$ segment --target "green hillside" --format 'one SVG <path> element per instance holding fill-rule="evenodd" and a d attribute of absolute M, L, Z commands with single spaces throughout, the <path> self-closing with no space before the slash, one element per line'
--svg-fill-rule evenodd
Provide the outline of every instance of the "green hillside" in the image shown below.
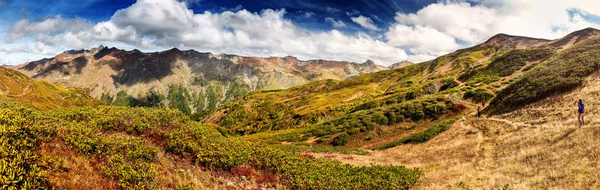
<path fill-rule="evenodd" d="M 4 189 L 144 189 L 208 189 L 263 187 L 282 189 L 407 189 L 413 186 L 422 175 L 421 171 L 400 166 L 381 166 L 357 167 L 326 159 L 302 156 L 265 145 L 246 141 L 236 137 L 227 137 L 211 126 L 192 121 L 186 114 L 178 110 L 100 106 L 98 100 L 91 99 L 85 91 L 76 89 L 66 89 L 61 86 L 33 80 L 15 71 L 2 68 L 0 75 L 4 95 L 0 95 L 0 186 Z"/>
<path fill-rule="evenodd" d="M 92 97 L 82 89 L 78 88 L 66 88 L 62 86 L 32 79 L 17 71 L 9 69 L 0 66 L 0 94 L 13 99 L 27 106 L 36 108 L 37 109 L 54 109 L 66 107 L 87 106 L 98 105 L 103 104 L 98 100 L 97 100 Z"/>
<path fill-rule="evenodd" d="M 173 179 L 186 179 L 185 173 L 176 172 L 186 165 L 197 165 L 209 171 L 225 171 L 237 176 L 252 177 L 254 183 L 271 187 L 302 189 L 327 189 L 344 187 L 355 189 L 406 189 L 412 186 L 422 174 L 419 170 L 413 170 L 398 166 L 382 166 L 356 167 L 325 159 L 305 158 L 255 143 L 251 143 L 235 137 L 226 137 L 211 127 L 189 120 L 182 112 L 169 110 L 140 108 L 108 107 L 62 109 L 53 111 L 36 111 L 21 107 L 10 99 L 0 97 L 2 103 L 0 123 L 0 181 L 4 188 L 43 189 L 53 187 L 68 187 L 152 189 L 157 188 L 197 189 L 206 185 L 190 179 L 178 181 Z M 79 175 L 90 176 L 82 181 L 67 180 L 63 177 L 73 178 Z M 90 167 L 88 171 L 80 166 Z M 175 162 L 177 166 L 173 167 L 171 162 Z"/>
<path fill-rule="evenodd" d="M 578 85 L 597 68 L 597 50 L 598 38 L 594 29 L 586 29 L 569 35 L 564 38 L 576 38 L 575 44 L 563 43 L 565 39 L 550 41 L 504 35 L 498 35 L 480 45 L 450 53 L 434 60 L 398 69 L 365 74 L 343 81 L 329 80 L 319 81 L 285 90 L 254 92 L 225 105 L 203 120 L 219 125 L 221 131 L 234 135 L 245 135 L 245 139 L 267 142 L 276 144 L 282 142 L 307 142 L 313 144 L 333 144 L 337 136 L 349 137 L 348 146 L 373 148 L 401 140 L 419 132 L 423 132 L 441 124 L 453 121 L 491 100 L 491 104 L 485 108 L 490 114 L 515 109 L 520 105 L 528 104 L 561 90 L 569 90 Z"/>

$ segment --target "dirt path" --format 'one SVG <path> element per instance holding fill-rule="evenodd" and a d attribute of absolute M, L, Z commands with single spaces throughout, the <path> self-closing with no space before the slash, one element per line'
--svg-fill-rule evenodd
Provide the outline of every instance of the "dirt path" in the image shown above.
<path fill-rule="evenodd" d="M 495 189 L 502 188 L 507 185 L 512 189 L 585 189 L 589 187 L 600 187 L 600 168 L 593 166 L 600 162 L 600 137 L 600 126 L 589 126 L 580 128 L 570 125 L 565 125 L 534 127 L 529 124 L 502 118 L 484 118 L 478 119 L 468 116 L 459 120 L 447 131 L 424 143 L 403 145 L 382 151 L 371 151 L 367 156 L 332 154 L 314 154 L 318 157 L 325 157 L 339 160 L 344 163 L 366 166 L 372 163 L 384 165 L 402 165 L 410 168 L 417 167 L 424 171 L 425 176 L 417 183 L 416 189 L 459 189 L 465 187 L 476 189 Z M 478 130 L 475 134 L 471 130 Z"/>

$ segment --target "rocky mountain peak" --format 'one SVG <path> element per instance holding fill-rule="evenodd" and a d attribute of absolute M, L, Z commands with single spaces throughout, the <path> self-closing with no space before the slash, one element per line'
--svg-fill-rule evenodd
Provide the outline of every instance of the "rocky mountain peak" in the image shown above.
<path fill-rule="evenodd" d="M 389 69 L 397 69 L 408 66 L 413 64 L 415 64 L 409 61 L 400 61 L 402 62 L 395 63 L 387 67 Z"/>
<path fill-rule="evenodd" d="M 363 63 L 363 65 L 368 66 L 376 66 L 375 62 L 369 59 L 368 61 L 367 59 L 367 61 Z"/>

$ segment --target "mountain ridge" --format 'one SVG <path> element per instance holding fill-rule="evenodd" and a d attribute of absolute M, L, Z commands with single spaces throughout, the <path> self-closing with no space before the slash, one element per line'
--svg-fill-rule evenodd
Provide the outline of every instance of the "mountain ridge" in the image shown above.
<path fill-rule="evenodd" d="M 101 45 L 90 50 L 70 50 L 51 58 L 26 63 L 11 67 L 31 77 L 61 84 L 67 86 L 73 86 L 87 89 L 92 96 L 120 105 L 145 105 L 150 103 L 145 99 L 151 96 L 161 99 L 158 103 L 154 102 L 152 106 L 163 106 L 177 108 L 187 113 L 200 112 L 213 109 L 225 102 L 254 90 L 280 90 L 317 80 L 326 79 L 341 80 L 362 74 L 386 69 L 369 60 L 364 63 L 356 63 L 343 61 L 315 60 L 303 61 L 291 56 L 262 58 L 256 57 L 248 57 L 226 54 L 217 54 L 198 52 L 194 50 L 182 51 L 176 48 L 158 52 L 144 53 L 138 50 L 126 51 L 114 47 L 110 48 Z"/>
<path fill-rule="evenodd" d="M 499 35 L 479 45 L 455 51 L 433 60 L 396 69 L 365 74 L 342 81 L 317 81 L 281 91 L 252 93 L 229 103 L 206 117 L 204 121 L 217 124 L 230 134 L 247 135 L 249 139 L 278 143 L 285 141 L 304 141 L 314 137 L 321 144 L 331 143 L 334 137 L 341 133 L 360 134 L 364 137 L 385 136 L 385 132 L 373 132 L 378 127 L 399 130 L 392 133 L 400 134 L 411 125 L 422 126 L 430 126 L 443 123 L 463 114 L 461 110 L 468 108 L 472 110 L 491 101 L 485 110 L 491 113 L 501 108 L 515 109 L 517 105 L 508 103 L 513 99 L 521 104 L 527 104 L 538 100 L 534 97 L 538 95 L 542 98 L 550 94 L 546 88 L 537 88 L 530 83 L 525 82 L 545 71 L 546 65 L 558 65 L 567 73 L 574 69 L 586 69 L 586 74 L 572 78 L 564 78 L 568 75 L 556 76 L 552 75 L 557 84 L 533 83 L 546 86 L 561 85 L 555 88 L 568 90 L 579 84 L 586 75 L 594 71 L 586 68 L 594 63 L 588 61 L 581 68 L 568 66 L 572 61 L 555 63 L 556 59 L 565 60 L 566 55 L 587 57 L 596 50 L 596 46 L 590 45 L 596 42 L 600 35 L 593 30 L 587 29 L 582 32 L 594 35 L 583 35 L 578 42 L 565 44 L 557 49 L 549 45 L 558 41 L 571 38 L 570 34 L 558 40 L 542 40 L 531 38 Z M 356 137 L 352 146 L 362 147 L 364 143 L 370 144 L 369 149 L 391 143 L 388 138 L 367 141 Z M 523 83 L 527 84 L 528 91 L 537 92 L 532 94 L 523 94 L 519 86 Z M 370 126 L 365 129 L 359 126 Z M 444 110 L 441 114 L 437 110 Z M 563 81 L 572 81 L 567 84 Z M 496 93 L 502 96 L 495 97 Z M 578 31 L 572 34 L 582 33 Z"/>

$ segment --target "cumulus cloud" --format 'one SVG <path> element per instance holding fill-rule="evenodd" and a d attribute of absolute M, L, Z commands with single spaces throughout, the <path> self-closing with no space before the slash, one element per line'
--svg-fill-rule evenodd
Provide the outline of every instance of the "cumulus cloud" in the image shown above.
<path fill-rule="evenodd" d="M 357 17 L 352 17 L 351 20 L 356 23 L 363 27 L 364 28 L 371 30 L 379 31 L 380 29 L 376 26 L 371 18 L 361 15 Z"/>
<path fill-rule="evenodd" d="M 409 49 L 413 54 L 436 55 L 443 54 L 457 49 L 461 47 L 454 38 L 437 30 L 436 29 L 422 26 L 409 26 L 398 24 L 390 28 L 390 30 L 386 33 L 389 45 L 397 46 Z"/>
<path fill-rule="evenodd" d="M 385 35 L 387 42 L 392 45 L 404 48 L 414 54 L 410 59 L 423 59 L 436 57 L 457 49 L 478 44 L 499 33 L 553 39 L 561 37 L 571 32 L 588 27 L 599 27 L 599 25 L 585 20 L 582 16 L 587 13 L 594 14 L 600 12 L 597 6 L 593 6 L 600 3 L 591 1 L 533 0 L 448 0 L 428 5 L 415 13 L 397 13 L 395 18 L 396 22 L 390 26 Z"/>
<path fill-rule="evenodd" d="M 164 47 L 192 48 L 203 51 L 259 56 L 280 56 L 293 55 L 305 59 L 328 59 L 361 62 L 371 59 L 380 64 L 389 64 L 407 59 L 407 55 L 403 50 L 361 33 L 352 36 L 346 35 L 336 30 L 321 32 L 312 32 L 297 26 L 289 19 L 284 18 L 285 10 L 276 10 L 266 9 L 258 13 L 249 12 L 245 10 L 216 13 L 209 12 L 195 13 L 187 7 L 186 3 L 173 0 L 138 0 L 138 2 L 127 8 L 118 11 L 108 20 L 92 25 L 80 19 L 64 19 L 59 16 L 35 21 L 24 19 L 14 24 L 7 35 L 7 39 L 14 40 L 31 37 L 44 44 L 54 46 L 65 46 L 69 48 L 88 48 L 99 42 L 106 41 L 121 42 L 140 47 L 147 48 Z M 337 21 L 338 26 L 342 26 L 343 22 Z"/>
<path fill-rule="evenodd" d="M 498 33 L 504 33 L 546 38 L 557 38 L 562 36 L 569 32 L 591 26 L 599 26 L 581 19 L 581 14 L 569 15 L 567 11 L 573 7 L 572 3 L 560 0 L 530 0 L 526 1 L 518 0 L 482 0 L 479 5 L 473 5 L 465 1 L 440 3 L 431 4 L 415 13 L 408 14 L 398 13 L 395 18 L 397 22 L 396 24 L 410 26 L 421 26 L 437 30 L 458 40 L 464 41 L 469 45 L 479 43 Z"/>
<path fill-rule="evenodd" d="M 325 21 L 329 23 L 331 23 L 334 28 L 344 28 L 348 26 L 344 23 L 344 22 L 340 20 L 336 20 L 330 17 L 326 17 L 328 18 L 325 18 Z"/>
<path fill-rule="evenodd" d="M 24 44 L 20 46 L 13 48 L 6 49 L 4 48 L 0 49 L 0 52 L 7 53 L 7 54 L 20 53 L 32 54 L 45 55 L 55 55 L 57 52 L 51 49 L 47 48 L 46 47 L 43 43 L 38 42 L 34 44 L 32 48 L 29 44 Z"/>
<path fill-rule="evenodd" d="M 6 36 L 6 40 L 10 42 L 21 39 L 25 37 L 33 37 L 38 41 L 48 45 L 57 45 L 65 42 L 64 35 L 60 35 L 65 33 L 69 34 L 85 31 L 92 26 L 90 23 L 82 19 L 64 19 L 60 16 L 56 16 L 54 17 L 50 17 L 40 20 L 33 21 L 26 19 L 20 20 L 11 26 Z M 70 44 L 68 40 L 66 45 L 75 46 L 75 44 Z"/>
<path fill-rule="evenodd" d="M 11 65 L 11 62 L 7 60 L 0 59 L 0 65 Z"/>

